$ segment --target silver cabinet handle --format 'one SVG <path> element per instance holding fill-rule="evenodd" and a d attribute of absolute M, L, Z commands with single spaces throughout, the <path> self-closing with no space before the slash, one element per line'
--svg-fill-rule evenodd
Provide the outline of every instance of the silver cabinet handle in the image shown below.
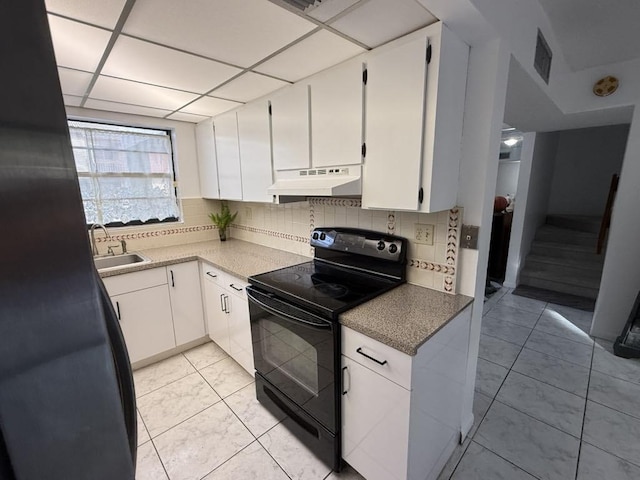
<path fill-rule="evenodd" d="M 348 366 L 344 366 L 343 368 L 342 366 L 342 394 L 343 396 L 347 394 L 348 392 L 348 388 L 345 387 L 345 372 L 347 372 L 347 374 Z M 350 384 L 349 387 L 350 389 Z"/>
<path fill-rule="evenodd" d="M 230 312 L 229 307 L 227 303 L 229 296 L 225 294 L 224 296 L 223 294 L 224 299 L 224 303 L 225 309 L 224 308 L 225 313 L 229 314 Z"/>
<path fill-rule="evenodd" d="M 239 292 L 243 290 L 243 288 L 241 287 L 234 286 L 236 285 L 232 283 L 232 284 L 229 285 L 230 287 Z"/>
<path fill-rule="evenodd" d="M 224 297 L 224 294 L 220 294 L 220 298 L 221 310 L 226 313 L 223 297 Z"/>
<path fill-rule="evenodd" d="M 207 275 L 213 278 L 217 278 L 217 275 L 212 273 L 213 272 L 206 272 L 206 276 Z"/>
<path fill-rule="evenodd" d="M 356 348 L 356 352 L 369 359 L 373 361 L 382 366 L 388 363 L 387 360 L 381 361 L 363 352 L 361 347 Z"/>
<path fill-rule="evenodd" d="M 116 301 L 116 308 L 118 320 L 121 321 L 121 315 L 119 303 L 120 302 Z"/>

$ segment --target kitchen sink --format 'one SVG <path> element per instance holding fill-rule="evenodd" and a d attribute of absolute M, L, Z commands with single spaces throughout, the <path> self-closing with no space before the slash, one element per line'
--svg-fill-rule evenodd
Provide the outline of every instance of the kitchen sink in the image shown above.
<path fill-rule="evenodd" d="M 108 256 L 94 257 L 94 263 L 98 271 L 118 267 L 133 265 L 150 262 L 150 260 L 137 253 L 129 253 L 125 254 Z"/>

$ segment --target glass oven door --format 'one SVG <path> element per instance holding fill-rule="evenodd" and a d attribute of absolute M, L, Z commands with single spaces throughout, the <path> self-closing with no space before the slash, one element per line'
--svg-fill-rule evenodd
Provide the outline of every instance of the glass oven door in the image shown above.
<path fill-rule="evenodd" d="M 330 431 L 336 433 L 336 403 L 335 380 L 338 326 L 333 322 L 293 306 L 270 294 L 269 295 L 248 286 L 247 291 L 249 302 L 255 369 L 258 373 L 280 392 Z"/>

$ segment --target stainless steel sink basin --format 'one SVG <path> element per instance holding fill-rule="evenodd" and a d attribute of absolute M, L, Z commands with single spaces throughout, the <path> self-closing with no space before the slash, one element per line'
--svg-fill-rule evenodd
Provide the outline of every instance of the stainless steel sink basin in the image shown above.
<path fill-rule="evenodd" d="M 94 257 L 94 262 L 97 270 L 102 270 L 150 262 L 150 260 L 137 253 L 128 253 L 124 254 L 111 256 Z"/>

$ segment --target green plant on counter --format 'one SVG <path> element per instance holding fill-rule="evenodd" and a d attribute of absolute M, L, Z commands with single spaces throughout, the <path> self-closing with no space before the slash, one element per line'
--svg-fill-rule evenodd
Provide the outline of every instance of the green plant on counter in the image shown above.
<path fill-rule="evenodd" d="M 231 213 L 227 204 L 223 203 L 219 214 L 213 212 L 209 214 L 209 218 L 210 218 L 213 224 L 217 226 L 221 242 L 226 240 L 226 231 L 228 227 L 235 219 L 238 213 L 239 212 Z"/>

